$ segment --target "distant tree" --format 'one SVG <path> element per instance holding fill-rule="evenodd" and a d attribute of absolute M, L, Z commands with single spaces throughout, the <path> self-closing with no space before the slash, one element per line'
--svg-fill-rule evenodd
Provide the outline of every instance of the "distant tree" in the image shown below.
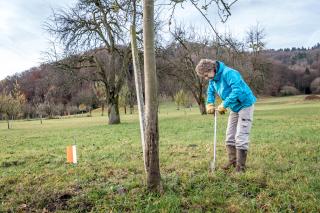
<path fill-rule="evenodd" d="M 175 102 L 177 106 L 177 110 L 180 110 L 180 106 L 185 106 L 188 101 L 188 98 L 186 93 L 182 90 L 180 90 L 175 96 Z"/>
<path fill-rule="evenodd" d="M 252 69 L 249 73 L 248 83 L 256 92 L 261 93 L 264 87 L 265 81 L 265 76 L 267 72 L 267 65 L 266 61 L 261 55 L 262 50 L 264 50 L 266 42 L 264 41 L 266 36 L 265 29 L 259 25 L 259 23 L 255 24 L 257 25 L 251 27 L 247 33 L 246 40 L 249 50 L 251 50 L 250 59 L 251 59 Z"/>
<path fill-rule="evenodd" d="M 44 103 L 40 104 L 41 110 L 40 109 L 42 117 L 43 115 L 47 115 L 49 118 L 50 119 L 54 118 L 59 112 L 57 109 L 57 108 L 54 102 L 46 101 Z"/>
<path fill-rule="evenodd" d="M 320 77 L 316 77 L 318 78 L 315 78 L 312 82 L 310 86 L 311 86 L 311 89 L 312 93 L 319 94 L 320 94 Z"/>
<path fill-rule="evenodd" d="M 43 117 L 48 116 L 48 111 L 50 114 L 51 110 L 48 110 L 48 108 L 50 109 L 46 103 L 37 103 L 36 107 L 37 115 L 38 115 L 40 119 L 40 123 L 43 124 Z"/>
<path fill-rule="evenodd" d="M 139 90 L 138 92 L 135 88 L 137 84 L 138 87 L 137 83 L 135 83 L 134 71 L 131 65 L 130 64 L 126 77 L 127 75 L 126 85 L 124 86 L 128 88 L 127 99 L 127 105 L 128 105 L 130 110 L 130 114 L 133 114 L 134 110 L 134 106 L 136 102 L 137 104 L 137 97 L 136 93 L 139 92 L 141 93 L 141 99 L 143 96 L 142 88 L 141 87 L 141 91 Z M 141 69 L 139 73 L 141 76 Z M 142 79 L 140 79 L 141 84 L 142 83 Z M 140 86 L 142 87 L 142 85 Z M 140 64 L 140 61 L 139 62 Z M 138 73 L 137 74 L 138 76 Z"/>
<path fill-rule="evenodd" d="M 28 120 L 35 117 L 36 113 L 36 109 L 35 108 L 30 102 L 25 102 L 27 103 L 23 104 L 22 109 L 23 117 L 28 119 Z"/>
<path fill-rule="evenodd" d="M 65 109 L 67 113 L 68 116 L 72 114 L 77 114 L 78 112 L 79 111 L 77 106 L 69 104 L 68 103 L 65 107 Z"/>
<path fill-rule="evenodd" d="M 299 90 L 296 88 L 292 86 L 283 86 L 280 91 L 280 95 L 283 96 L 288 96 L 297 95 L 299 94 Z"/>
<path fill-rule="evenodd" d="M 250 27 L 250 28 L 247 32 L 246 41 L 250 50 L 251 50 L 254 56 L 255 56 L 259 55 L 261 51 L 265 48 L 265 44 L 266 44 L 264 40 L 266 36 L 265 30 L 263 27 L 262 28 L 258 22 L 255 26 Z"/>
<path fill-rule="evenodd" d="M 73 98 L 72 101 L 74 104 L 75 105 L 79 106 L 81 105 L 86 106 L 85 108 L 80 110 L 81 111 L 85 111 L 89 112 L 90 116 L 92 115 L 91 112 L 93 107 L 98 101 L 95 96 L 93 90 L 89 87 L 90 88 L 83 89 L 76 94 Z"/>
<path fill-rule="evenodd" d="M 1 95 L 0 100 L 0 113 L 4 114 L 6 116 L 7 122 L 8 126 L 7 124 L 8 129 L 12 128 L 12 124 L 10 124 L 10 119 L 12 119 L 13 120 L 15 116 L 17 116 L 21 110 L 21 106 L 19 100 L 14 98 L 13 97 L 11 94 L 8 95 L 3 92 Z"/>
<path fill-rule="evenodd" d="M 129 105 L 129 101 L 130 95 L 129 89 L 127 85 L 124 85 L 121 90 L 119 96 L 119 106 L 124 108 L 124 113 L 127 114 L 127 106 Z"/>
<path fill-rule="evenodd" d="M 21 92 L 20 87 L 17 81 L 18 80 L 16 80 L 11 91 L 10 91 L 7 95 L 5 91 L 3 91 L 1 100 L 2 100 L 1 106 L 2 114 L 3 112 L 6 116 L 8 124 L 8 129 L 12 128 L 12 123 L 10 126 L 10 118 L 12 121 L 18 116 L 22 109 L 22 107 L 25 103 L 25 97 Z"/>
<path fill-rule="evenodd" d="M 209 41 L 204 38 L 198 38 L 194 31 L 189 34 L 184 28 L 178 26 L 172 34 L 175 40 L 165 49 L 161 53 L 161 60 L 159 68 L 159 71 L 175 79 L 180 82 L 186 90 L 190 92 L 198 104 L 199 108 L 201 114 L 206 114 L 205 105 L 205 96 L 206 86 L 207 82 L 203 79 L 198 76 L 195 72 L 195 68 L 198 61 L 202 58 L 207 58 L 214 57 L 211 52 L 215 49 L 209 46 Z"/>
<path fill-rule="evenodd" d="M 21 111 L 21 107 L 26 103 L 26 99 L 24 94 L 22 93 L 20 85 L 16 79 L 16 83 L 15 81 L 13 89 L 11 92 L 11 95 L 14 100 L 18 101 L 19 105 L 18 108 L 19 106 L 19 112 Z"/>
<path fill-rule="evenodd" d="M 102 82 L 95 82 L 94 85 L 94 90 L 93 90 L 95 94 L 95 95 L 97 98 L 101 107 L 101 116 L 104 116 L 105 105 L 106 99 L 106 92 L 104 88 L 103 84 L 100 83 Z"/>
<path fill-rule="evenodd" d="M 7 105 L 9 97 L 7 95 L 5 91 L 2 91 L 0 94 L 0 114 L 5 114 L 7 110 Z"/>
<path fill-rule="evenodd" d="M 300 76 L 301 83 L 300 86 L 301 86 L 300 90 L 305 94 L 310 94 L 311 92 L 311 88 L 310 88 L 312 80 L 314 79 L 310 72 L 310 69 L 307 67 L 304 72 L 302 76 Z"/>

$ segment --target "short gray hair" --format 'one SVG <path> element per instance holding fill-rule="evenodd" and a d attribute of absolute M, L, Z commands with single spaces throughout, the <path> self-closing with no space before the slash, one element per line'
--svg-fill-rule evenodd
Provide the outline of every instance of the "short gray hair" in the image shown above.
<path fill-rule="evenodd" d="M 196 72 L 199 76 L 203 77 L 205 73 L 208 73 L 212 71 L 216 68 L 216 62 L 215 60 L 207 59 L 201 59 L 197 66 L 196 67 L 195 72 L 196 70 Z"/>

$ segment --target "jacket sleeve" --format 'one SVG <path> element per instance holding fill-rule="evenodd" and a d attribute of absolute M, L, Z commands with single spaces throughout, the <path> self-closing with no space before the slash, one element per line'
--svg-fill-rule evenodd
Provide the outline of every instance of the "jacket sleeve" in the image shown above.
<path fill-rule="evenodd" d="M 207 92 L 207 104 L 214 104 L 215 102 L 215 90 L 213 84 L 210 82 L 209 81 Z"/>
<path fill-rule="evenodd" d="M 228 108 L 229 107 L 231 103 L 237 102 L 238 98 L 240 100 L 243 98 L 241 97 L 246 95 L 241 93 L 243 93 L 243 88 L 242 90 L 243 85 L 243 81 L 241 76 L 239 72 L 232 70 L 229 71 L 225 73 L 225 79 L 227 83 L 231 88 L 231 92 L 227 98 L 223 101 L 223 104 L 224 108 Z"/>

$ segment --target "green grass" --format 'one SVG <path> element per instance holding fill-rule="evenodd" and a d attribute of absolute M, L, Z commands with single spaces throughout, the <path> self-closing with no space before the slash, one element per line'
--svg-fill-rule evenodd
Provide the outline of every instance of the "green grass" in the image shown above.
<path fill-rule="evenodd" d="M 303 101 L 303 96 L 286 98 L 263 98 L 256 105 L 248 162 L 248 169 L 245 174 L 237 175 L 232 172 L 225 173 L 218 169 L 214 174 L 209 172 L 209 164 L 213 154 L 213 116 L 201 116 L 197 108 L 176 111 L 173 102 L 160 105 L 159 123 L 160 127 L 160 158 L 162 182 L 165 191 L 162 195 L 148 193 L 145 187 L 146 176 L 144 172 L 137 114 L 129 115 L 121 115 L 122 125 L 107 125 L 107 117 L 101 117 L 97 111 L 93 117 L 86 117 L 45 120 L 41 126 L 40 121 L 14 121 L 12 130 L 8 130 L 5 122 L 0 122 L 0 212 L 40 212 L 44 211 L 69 212 L 103 212 L 107 211 L 124 212 L 253 212 L 320 212 L 320 102 L 312 101 Z M 218 139 L 217 162 L 219 167 L 226 159 L 224 144 L 224 138 L 227 116 L 218 116 Z M 66 164 L 66 146 L 75 143 L 77 144 L 79 163 L 75 165 Z"/>

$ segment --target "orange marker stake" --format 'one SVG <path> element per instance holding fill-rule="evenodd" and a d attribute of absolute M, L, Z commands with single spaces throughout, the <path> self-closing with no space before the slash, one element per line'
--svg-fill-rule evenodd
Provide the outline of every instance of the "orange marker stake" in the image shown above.
<path fill-rule="evenodd" d="M 73 146 L 67 146 L 67 161 L 68 163 L 72 163 L 76 164 L 77 162 L 77 156 L 76 149 L 76 145 L 71 145 Z"/>

